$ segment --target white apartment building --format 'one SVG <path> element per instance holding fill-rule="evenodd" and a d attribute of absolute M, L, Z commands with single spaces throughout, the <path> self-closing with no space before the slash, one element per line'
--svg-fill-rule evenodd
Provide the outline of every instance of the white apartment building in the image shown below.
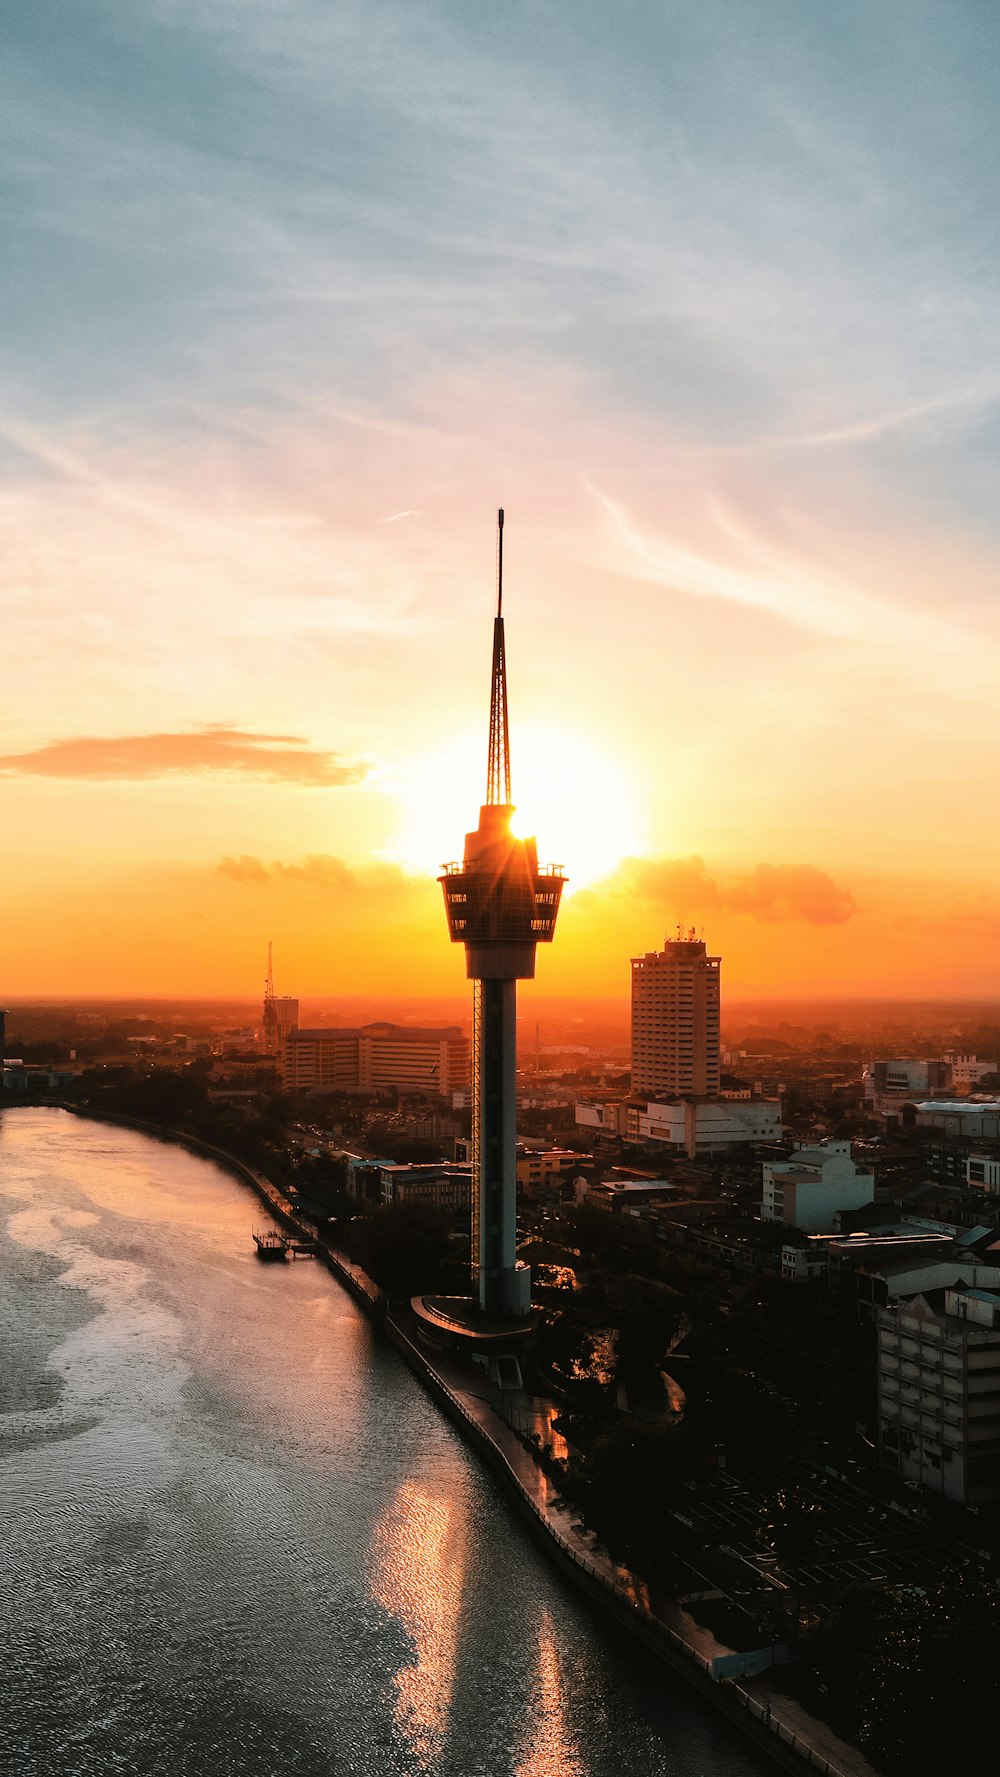
<path fill-rule="evenodd" d="M 705 943 L 690 933 L 665 942 L 663 950 L 632 959 L 631 1013 L 632 1017 L 632 1093 L 636 1097 L 662 1098 L 717 1095 L 720 1081 L 720 958 L 708 956 Z"/>
<path fill-rule="evenodd" d="M 981 1287 L 961 1284 L 878 1311 L 879 1450 L 881 1465 L 960 1504 L 981 1505 L 1000 1498 L 1000 1271 L 984 1268 Z"/>
<path fill-rule="evenodd" d="M 764 1161 L 762 1218 L 794 1227 L 808 1233 L 829 1233 L 834 1231 L 836 1211 L 860 1208 L 874 1200 L 874 1176 L 870 1170 L 856 1167 L 852 1157 L 850 1141 L 830 1141 L 814 1144 L 798 1145 L 789 1158 Z"/>

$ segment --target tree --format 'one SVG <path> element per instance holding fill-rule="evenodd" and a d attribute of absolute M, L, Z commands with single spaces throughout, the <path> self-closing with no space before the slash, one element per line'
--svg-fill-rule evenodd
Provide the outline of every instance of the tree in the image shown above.
<path fill-rule="evenodd" d="M 347 1226 L 345 1241 L 349 1253 L 390 1296 L 409 1296 L 439 1287 L 450 1249 L 450 1223 L 445 1211 L 426 1204 L 401 1202 L 380 1207 L 372 1215 L 357 1218 Z"/>

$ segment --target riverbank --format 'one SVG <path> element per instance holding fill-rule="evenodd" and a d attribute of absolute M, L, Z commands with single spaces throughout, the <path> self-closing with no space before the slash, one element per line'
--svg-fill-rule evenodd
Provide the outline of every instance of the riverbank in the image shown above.
<path fill-rule="evenodd" d="M 364 1313 L 376 1322 L 404 1362 L 489 1468 L 551 1562 L 610 1619 L 649 1649 L 762 1752 L 787 1771 L 800 1772 L 807 1766 L 833 1777 L 878 1777 L 859 1753 L 772 1689 L 765 1674 L 755 1679 L 737 1671 L 744 1658 L 721 1645 L 672 1600 L 651 1596 L 646 1585 L 599 1550 L 557 1497 L 551 1482 L 503 1417 L 500 1398 L 479 1367 L 434 1353 L 433 1360 L 420 1346 L 407 1308 L 389 1310 L 383 1295 L 368 1277 L 330 1244 L 320 1240 L 316 1253 Z M 62 1108 L 82 1116 L 132 1128 L 157 1139 L 179 1144 L 225 1168 L 251 1188 L 281 1227 L 298 1236 L 310 1235 L 276 1185 L 238 1158 L 193 1135 L 124 1115 L 67 1104 Z"/>

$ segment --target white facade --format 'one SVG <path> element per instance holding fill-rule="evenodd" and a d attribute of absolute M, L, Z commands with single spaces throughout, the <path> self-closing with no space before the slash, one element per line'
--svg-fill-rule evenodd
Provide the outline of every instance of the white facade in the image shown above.
<path fill-rule="evenodd" d="M 922 1128 L 938 1128 L 945 1134 L 972 1140 L 1000 1140 L 1000 1100 L 995 1099 L 973 1101 L 965 1100 L 937 1100 L 916 1103 L 916 1126 Z"/>
<path fill-rule="evenodd" d="M 921 1294 L 905 1305 L 881 1309 L 878 1318 L 879 1452 L 883 1466 L 958 1503 L 979 1505 L 1000 1499 L 1000 1295 L 992 1289 L 957 1286 L 930 1301 Z"/>
<path fill-rule="evenodd" d="M 783 1223 L 809 1233 L 834 1232 L 836 1211 L 860 1208 L 872 1202 L 874 1195 L 874 1176 L 869 1170 L 857 1168 L 852 1158 L 850 1141 L 830 1141 L 819 1144 L 798 1146 L 788 1159 L 764 1162 L 762 1219 Z"/>
<path fill-rule="evenodd" d="M 625 1100 L 597 1103 L 576 1103 L 575 1120 L 578 1126 L 635 1142 L 661 1143 L 685 1152 L 690 1157 L 743 1145 L 779 1141 L 782 1136 L 780 1101 L 768 1099 L 689 1099 L 661 1102 Z"/>
<path fill-rule="evenodd" d="M 982 1155 L 970 1155 L 966 1161 L 966 1176 L 969 1184 L 991 1193 L 1000 1192 L 1000 1159 Z"/>
<path fill-rule="evenodd" d="M 996 1072 L 998 1063 L 994 1060 L 981 1059 L 971 1053 L 945 1052 L 944 1060 L 949 1064 L 951 1071 L 951 1085 L 958 1090 L 976 1090 L 983 1078 Z"/>

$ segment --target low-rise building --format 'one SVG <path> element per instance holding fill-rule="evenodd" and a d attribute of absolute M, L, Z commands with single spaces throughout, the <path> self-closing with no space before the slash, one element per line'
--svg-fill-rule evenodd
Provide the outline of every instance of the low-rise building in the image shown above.
<path fill-rule="evenodd" d="M 587 1203 L 617 1213 L 631 1213 L 657 1203 L 662 1203 L 681 1195 L 680 1187 L 663 1179 L 610 1177 L 588 1187 L 585 1194 Z"/>
<path fill-rule="evenodd" d="M 555 1147 L 545 1147 L 535 1150 L 519 1146 L 516 1162 L 517 1189 L 529 1192 L 542 1189 L 547 1185 L 560 1183 L 569 1178 L 582 1167 L 592 1165 L 593 1156 Z"/>
<path fill-rule="evenodd" d="M 379 1172 L 381 1202 L 385 1204 L 406 1203 L 421 1203 L 448 1210 L 469 1210 L 471 1203 L 472 1168 L 446 1162 L 434 1163 L 406 1164 L 382 1163 Z"/>
<path fill-rule="evenodd" d="M 575 1119 L 578 1126 L 636 1143 L 662 1144 L 693 1158 L 701 1154 L 722 1152 L 730 1148 L 781 1140 L 782 1132 L 780 1100 L 712 1097 L 654 1101 L 639 1099 L 598 1102 L 576 1102 Z"/>
<path fill-rule="evenodd" d="M 970 1186 L 975 1187 L 989 1193 L 1000 1193 L 1000 1156 L 993 1156 L 985 1154 L 972 1154 L 965 1157 L 966 1177 Z"/>
<path fill-rule="evenodd" d="M 871 1170 L 856 1165 L 852 1157 L 850 1141 L 831 1141 L 799 1145 L 789 1158 L 764 1161 L 762 1215 L 764 1220 L 783 1223 L 809 1233 L 829 1233 L 835 1230 L 837 1211 L 858 1208 L 874 1199 L 874 1179 Z"/>

